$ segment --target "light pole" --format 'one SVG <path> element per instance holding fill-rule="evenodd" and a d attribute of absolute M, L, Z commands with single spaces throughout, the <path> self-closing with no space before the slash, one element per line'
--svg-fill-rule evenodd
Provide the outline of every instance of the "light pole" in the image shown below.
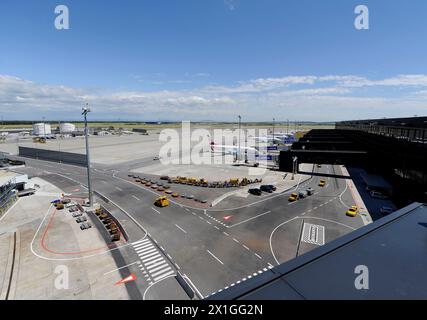
<path fill-rule="evenodd" d="M 241 115 L 238 116 L 239 120 L 239 129 L 238 140 L 239 138 L 238 145 L 238 153 L 240 159 L 241 146 L 240 148 L 241 140 Z M 237 154 L 236 156 L 236 161 L 237 159 Z"/>
<path fill-rule="evenodd" d="M 91 179 L 90 158 L 89 146 L 88 135 L 87 115 L 90 111 L 90 109 L 87 103 L 86 106 L 82 108 L 82 115 L 84 116 L 85 128 L 85 136 L 86 148 L 87 168 L 88 183 L 89 199 L 89 206 L 93 206 L 93 197 L 91 183 Z"/>
<path fill-rule="evenodd" d="M 245 124 L 245 163 L 248 164 L 248 157 L 247 142 L 247 127 Z"/>
<path fill-rule="evenodd" d="M 273 118 L 273 145 L 275 145 L 275 118 Z"/>

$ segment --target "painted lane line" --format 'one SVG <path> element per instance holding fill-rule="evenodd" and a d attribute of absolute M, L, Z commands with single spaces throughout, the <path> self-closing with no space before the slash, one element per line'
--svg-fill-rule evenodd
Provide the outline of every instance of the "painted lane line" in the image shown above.
<path fill-rule="evenodd" d="M 263 258 L 261 256 L 256 253 L 254 253 L 256 257 L 258 257 L 261 261 Z"/>
<path fill-rule="evenodd" d="M 247 250 L 250 251 L 250 248 L 243 244 L 242 246 Z"/>
<path fill-rule="evenodd" d="M 221 264 L 224 265 L 224 263 L 217 257 L 211 252 L 208 250 L 206 250 L 209 254 Z"/>
<path fill-rule="evenodd" d="M 236 226 L 247 222 L 260 217 L 265 215 L 271 213 L 271 211 L 268 211 L 263 213 L 248 219 L 242 221 L 233 225 L 229 226 L 230 227 L 226 226 L 229 228 L 235 227 Z"/>
<path fill-rule="evenodd" d="M 233 240 L 234 241 L 239 244 L 241 243 L 236 239 L 234 237 Z"/>
<path fill-rule="evenodd" d="M 220 230 L 219 227 L 215 226 L 214 227 L 215 229 Z"/>
<path fill-rule="evenodd" d="M 161 213 L 159 211 L 152 207 L 151 209 L 156 212 L 156 213 L 160 215 Z"/>
<path fill-rule="evenodd" d="M 119 191 L 124 191 L 122 189 L 116 186 L 115 188 Z"/>
<path fill-rule="evenodd" d="M 187 232 L 179 226 L 176 224 L 175 225 L 176 227 L 186 234 L 187 234 Z"/>
<path fill-rule="evenodd" d="M 228 233 L 224 232 L 223 233 L 224 235 L 229 236 L 230 236 Z"/>
<path fill-rule="evenodd" d="M 171 259 L 169 260 L 173 260 L 172 256 L 169 254 L 166 255 Z"/>
<path fill-rule="evenodd" d="M 138 263 L 140 261 L 136 261 L 136 262 L 131 263 L 127 265 L 121 267 L 110 271 L 103 274 L 104 276 L 106 275 L 122 269 L 126 268 L 130 266 Z"/>
<path fill-rule="evenodd" d="M 140 199 L 134 195 L 131 196 L 138 201 L 140 201 Z"/>

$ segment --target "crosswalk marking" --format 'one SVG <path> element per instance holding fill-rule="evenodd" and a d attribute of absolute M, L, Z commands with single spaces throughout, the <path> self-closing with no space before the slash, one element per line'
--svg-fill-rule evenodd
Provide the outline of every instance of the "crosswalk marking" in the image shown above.
<path fill-rule="evenodd" d="M 167 264 L 166 263 L 164 260 L 160 260 L 162 261 L 159 261 L 155 263 L 150 265 L 151 266 L 146 266 L 146 267 L 149 271 L 154 272 L 155 270 L 153 268 L 163 265 Z"/>
<path fill-rule="evenodd" d="M 139 244 L 133 247 L 136 249 L 141 249 L 149 247 L 153 246 L 150 244 L 141 243 L 143 244 Z"/>
<path fill-rule="evenodd" d="M 143 260 L 146 258 L 150 257 L 158 253 L 156 252 L 158 251 L 154 252 L 144 255 L 140 255 L 140 258 Z"/>
<path fill-rule="evenodd" d="M 155 247 L 152 245 L 146 245 L 148 246 L 137 248 L 134 249 L 138 252 L 138 253 L 146 251 L 151 249 Z"/>
<path fill-rule="evenodd" d="M 154 256 L 149 258 L 150 259 L 145 259 L 144 262 L 148 262 L 154 259 L 161 257 L 161 254 L 158 254 Z"/>
<path fill-rule="evenodd" d="M 149 248 L 141 251 L 137 251 L 138 254 L 141 255 L 145 255 L 155 251 L 157 250 L 154 248 Z"/>
<path fill-rule="evenodd" d="M 163 268 L 163 269 L 155 273 L 151 274 L 154 278 L 155 277 L 165 272 L 166 271 L 171 270 L 171 267 L 166 267 L 168 268 Z"/>
<path fill-rule="evenodd" d="M 146 262 L 145 264 L 147 267 L 159 261 L 163 260 L 163 259 L 159 254 L 159 257 L 158 258 L 154 257 L 146 260 Z M 148 260 L 152 260 L 152 261 L 151 261 Z M 155 259 L 153 260 L 151 259 Z M 147 261 L 148 261 L 149 261 L 148 263 Z"/>
<path fill-rule="evenodd" d="M 169 271 L 169 272 L 162 275 L 158 277 L 153 279 L 155 282 L 156 282 L 166 277 L 175 273 L 173 270 L 171 271 Z"/>
<path fill-rule="evenodd" d="M 170 268 L 166 262 L 161 265 L 156 267 L 156 268 L 149 270 L 149 272 L 156 272 L 156 271 L 165 269 L 165 267 L 169 267 L 167 269 L 169 270 Z M 154 277 L 154 274 L 153 275 Z"/>
<path fill-rule="evenodd" d="M 171 275 L 175 274 L 175 270 L 173 270 L 169 262 L 162 254 L 160 249 L 148 238 L 131 243 L 133 247 L 140 260 L 139 267 L 149 285 L 154 283 Z"/>

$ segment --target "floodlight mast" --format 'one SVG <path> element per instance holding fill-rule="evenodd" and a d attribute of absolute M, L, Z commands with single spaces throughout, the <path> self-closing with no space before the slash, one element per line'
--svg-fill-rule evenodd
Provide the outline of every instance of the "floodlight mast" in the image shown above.
<path fill-rule="evenodd" d="M 89 206 L 93 206 L 93 196 L 91 182 L 91 177 L 90 156 L 89 144 L 88 135 L 88 131 L 87 116 L 89 112 L 91 112 L 90 108 L 89 107 L 87 102 L 85 106 L 85 107 L 82 108 L 82 114 L 84 117 L 85 127 L 84 131 L 85 131 L 86 154 L 87 168 L 88 188 L 89 196 Z"/>

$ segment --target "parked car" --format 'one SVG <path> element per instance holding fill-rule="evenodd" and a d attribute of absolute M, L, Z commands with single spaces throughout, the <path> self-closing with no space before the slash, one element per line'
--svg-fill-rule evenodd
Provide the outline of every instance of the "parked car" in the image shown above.
<path fill-rule="evenodd" d="M 253 195 L 260 196 L 262 195 L 262 190 L 258 188 L 251 188 L 253 189 L 249 189 L 248 192 Z"/>
<path fill-rule="evenodd" d="M 395 210 L 391 207 L 386 206 L 382 206 L 380 209 L 380 212 L 383 214 L 390 214 L 394 212 Z"/>
<path fill-rule="evenodd" d="M 314 189 L 310 187 L 306 189 L 307 195 L 310 196 L 314 194 Z"/>
<path fill-rule="evenodd" d="M 74 212 L 72 215 L 73 218 L 81 217 L 82 215 L 82 213 L 78 211 L 79 212 Z"/>
<path fill-rule="evenodd" d="M 78 223 L 82 223 L 87 221 L 87 218 L 85 217 L 80 217 L 76 219 L 77 224 Z"/>
<path fill-rule="evenodd" d="M 84 224 L 83 222 L 80 226 L 80 229 L 83 230 L 90 229 L 92 227 L 90 223 L 86 222 Z"/>
<path fill-rule="evenodd" d="M 326 180 L 323 180 L 323 179 L 319 181 L 319 185 L 320 187 L 324 187 L 326 184 Z"/>
<path fill-rule="evenodd" d="M 382 193 L 378 191 L 373 191 L 375 190 L 371 191 L 370 190 L 370 195 L 372 198 L 383 199 L 388 199 L 388 196 L 387 196 Z"/>
<path fill-rule="evenodd" d="M 64 207 L 68 208 L 72 207 L 76 205 L 74 202 L 70 202 L 64 205 L 66 206 Z"/>
<path fill-rule="evenodd" d="M 271 193 L 277 190 L 277 188 L 275 186 L 271 185 L 262 185 L 260 188 L 260 190 L 266 192 Z"/>

